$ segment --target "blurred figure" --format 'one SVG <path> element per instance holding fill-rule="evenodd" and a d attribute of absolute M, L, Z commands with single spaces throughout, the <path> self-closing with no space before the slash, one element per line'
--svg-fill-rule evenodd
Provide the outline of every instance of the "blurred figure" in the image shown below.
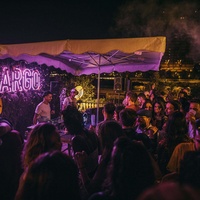
<path fill-rule="evenodd" d="M 151 122 L 152 116 L 152 112 L 150 110 L 140 109 L 137 113 L 138 116 L 136 126 L 136 132 L 138 133 L 142 133 L 147 135 L 151 141 L 151 142 L 152 153 L 154 154 L 156 153 L 157 145 L 157 139 L 158 129 L 157 127 L 152 125 Z"/>
<path fill-rule="evenodd" d="M 180 164 L 180 175 L 179 173 L 180 182 L 181 184 L 185 184 L 190 186 L 200 191 L 200 151 L 189 151 L 187 152 L 186 152 L 183 158 L 183 159 Z"/>
<path fill-rule="evenodd" d="M 167 116 L 169 117 L 171 115 L 176 111 L 180 111 L 180 109 L 179 104 L 174 100 L 170 100 L 172 101 L 168 101 L 166 104 L 166 107 L 165 111 Z"/>
<path fill-rule="evenodd" d="M 62 109 L 63 111 L 66 107 L 67 108 L 68 105 L 77 107 L 77 101 L 75 97 L 77 93 L 76 89 L 71 89 L 70 94 L 69 96 L 65 98 L 63 102 Z"/>
<path fill-rule="evenodd" d="M 35 159 L 26 170 L 21 181 L 16 195 L 15 200 L 56 200 L 54 199 L 63 200 L 81 200 L 78 175 L 78 171 L 77 167 L 72 158 L 61 152 L 57 151 L 54 151 L 50 153 L 50 152 L 42 154 Z"/>
<path fill-rule="evenodd" d="M 151 100 L 150 99 L 146 99 L 143 105 L 142 109 L 148 110 L 152 111 L 153 110 L 153 106 Z"/>
<path fill-rule="evenodd" d="M 133 91 L 130 91 L 126 93 L 126 100 L 127 106 L 124 108 L 129 108 L 135 110 L 136 112 L 139 108 L 137 104 L 136 105 L 137 98 L 137 94 L 132 92 Z"/>
<path fill-rule="evenodd" d="M 88 174 L 90 178 L 93 177 L 94 174 L 97 168 L 98 163 L 99 145 L 98 137 L 97 136 L 94 132 L 90 131 L 84 127 L 82 114 L 76 107 L 68 105 L 66 109 L 62 111 L 65 126 L 67 129 L 69 135 L 70 133 L 73 137 L 71 142 L 73 153 L 80 152 L 84 151 L 87 155 L 87 160 L 85 164 L 86 169 Z"/>
<path fill-rule="evenodd" d="M 114 113 L 116 108 L 114 104 L 114 103 L 109 102 L 105 104 L 102 111 L 104 119 L 104 120 L 98 123 L 96 127 L 96 134 L 99 135 L 100 130 L 101 132 L 101 127 L 105 122 L 110 120 L 114 120 Z"/>
<path fill-rule="evenodd" d="M 148 91 L 144 91 L 144 96 L 145 94 L 146 99 L 150 99 L 150 92 Z"/>
<path fill-rule="evenodd" d="M 196 124 L 196 132 L 194 140 L 190 142 L 182 143 L 178 144 L 174 150 L 172 155 L 167 166 L 167 169 L 171 172 L 178 172 L 179 174 L 180 167 L 180 163 L 184 156 L 186 152 L 191 151 L 200 151 L 200 120 L 197 120 L 195 124 Z"/>
<path fill-rule="evenodd" d="M 120 122 L 119 117 L 119 115 L 120 111 L 124 109 L 126 107 L 122 105 L 119 106 L 116 106 L 114 113 L 114 119 L 119 122 Z"/>
<path fill-rule="evenodd" d="M 138 111 L 137 114 L 138 118 L 137 116 L 136 131 L 138 133 L 144 133 L 150 137 L 148 138 L 154 138 L 154 136 L 157 132 L 158 131 L 157 127 L 153 126 L 152 127 L 151 120 L 152 116 L 152 112 L 148 110 L 142 109 Z"/>
<path fill-rule="evenodd" d="M 188 134 L 190 138 L 194 138 L 196 133 L 195 128 L 195 121 L 200 118 L 200 104 L 198 100 L 192 100 L 191 102 L 190 100 L 189 110 L 187 114 L 186 113 L 186 118 L 188 125 Z"/>
<path fill-rule="evenodd" d="M 63 88 L 59 96 L 60 100 L 60 110 L 62 110 L 63 103 L 65 98 L 66 98 L 66 88 Z"/>
<path fill-rule="evenodd" d="M 152 125 L 156 126 L 159 130 L 162 130 L 163 126 L 167 119 L 166 115 L 165 114 L 165 104 L 161 101 L 155 101 L 153 105 L 152 118 Z"/>
<path fill-rule="evenodd" d="M 189 111 L 189 108 L 190 104 L 188 100 L 188 96 L 186 92 L 182 91 L 180 91 L 178 98 L 178 99 L 181 104 L 182 109 L 185 114 Z"/>
<path fill-rule="evenodd" d="M 189 98 L 190 94 L 191 96 L 191 88 L 189 87 L 187 87 L 183 89 L 183 92 L 185 92 Z"/>
<path fill-rule="evenodd" d="M 93 178 L 92 179 L 88 177 L 87 172 L 84 166 L 86 161 L 87 156 L 85 156 L 86 153 L 82 151 L 83 152 L 77 152 L 75 155 L 75 159 L 77 163 L 81 175 L 82 181 L 87 190 L 88 194 L 92 194 L 95 192 L 100 192 L 102 189 L 102 185 L 104 181 L 106 178 L 106 171 L 111 158 L 112 149 L 113 149 L 114 142 L 117 138 L 122 137 L 124 136 L 121 125 L 118 122 L 109 120 L 103 124 L 100 132 L 99 133 L 99 137 L 101 149 L 99 163 L 97 170 Z"/>
<path fill-rule="evenodd" d="M 167 96 L 167 93 L 164 91 L 160 91 L 160 95 L 159 95 L 163 100 L 164 102 L 168 101 L 166 100 Z M 158 97 L 157 96 L 157 98 L 158 98 Z"/>
<path fill-rule="evenodd" d="M 61 146 L 62 146 L 59 133 L 58 133 L 56 128 L 53 124 L 47 123 L 41 123 L 37 125 L 36 125 L 32 131 L 30 133 L 24 148 L 22 156 L 22 160 L 24 168 L 25 169 L 29 166 L 32 161 L 41 154 L 46 152 L 50 152 L 54 150 L 58 150 L 61 151 Z"/>
<path fill-rule="evenodd" d="M 158 151 L 158 163 L 161 170 L 163 174 L 164 175 L 168 173 L 170 173 L 169 172 L 166 167 L 173 152 L 176 146 L 181 143 L 186 142 L 190 142 L 191 140 L 188 136 L 188 129 L 184 114 L 181 112 L 176 111 L 170 116 L 166 124 L 166 133 L 165 138 L 160 141 L 159 143 L 157 153 Z"/>
<path fill-rule="evenodd" d="M 107 170 L 107 177 L 104 183 L 104 188 L 103 192 L 97 193 L 92 195 L 88 200 L 108 199 L 117 200 L 133 200 L 146 189 L 154 185 L 155 181 L 154 173 L 152 163 L 151 165 L 151 160 L 148 153 L 143 145 L 137 142 L 131 140 L 127 138 L 118 138 L 115 142 L 113 147 L 111 161 Z"/>
<path fill-rule="evenodd" d="M 144 93 L 139 93 L 137 96 L 137 100 L 139 104 L 139 108 L 142 109 L 143 107 L 144 102 L 145 104 L 146 98 L 146 97 Z"/>
<path fill-rule="evenodd" d="M 150 95 L 149 99 L 153 102 L 151 103 L 154 103 L 154 101 L 157 97 L 156 90 L 156 85 L 154 82 L 151 86 Z"/>
<path fill-rule="evenodd" d="M 135 111 L 131 109 L 125 109 L 120 112 L 120 123 L 121 123 L 124 134 L 130 139 L 132 140 L 141 142 L 144 145 L 148 152 L 152 161 L 153 167 L 154 167 L 155 175 L 156 179 L 159 180 L 161 179 L 161 173 L 157 164 L 154 159 L 154 155 L 151 153 L 154 153 L 154 144 L 152 140 L 144 133 L 140 133 L 138 134 L 135 130 L 135 125 L 137 117 L 137 115 Z"/>
<path fill-rule="evenodd" d="M 145 133 L 141 133 L 139 134 L 135 131 L 135 127 L 134 127 L 136 122 L 137 116 L 136 112 L 132 109 L 130 109 L 126 108 L 121 111 L 119 115 L 120 121 L 120 123 L 122 126 L 123 131 L 125 134 L 129 139 L 143 142 L 143 143 L 147 149 L 151 151 L 151 147 L 152 148 L 150 139 Z"/>
<path fill-rule="evenodd" d="M 21 160 L 21 155 L 23 147 L 23 140 L 19 132 L 13 129 L 13 127 L 10 121 L 4 118 L 0 118 L 0 199 L 4 200 L 13 200 L 18 187 L 18 185 L 19 179 L 23 171 L 22 169 Z"/>
<path fill-rule="evenodd" d="M 178 144 L 175 148 L 173 152 L 167 165 L 167 170 L 171 172 L 175 172 L 179 173 L 180 169 L 180 163 L 184 156 L 186 152 L 191 151 L 199 151 L 200 149 L 200 136 L 197 136 L 197 134 L 194 140 L 196 142 L 187 142 Z"/>

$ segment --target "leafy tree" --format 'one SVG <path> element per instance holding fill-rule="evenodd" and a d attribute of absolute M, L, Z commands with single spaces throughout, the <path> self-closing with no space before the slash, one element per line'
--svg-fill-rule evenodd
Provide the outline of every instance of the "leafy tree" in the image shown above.
<path fill-rule="evenodd" d="M 82 86 L 83 90 L 83 97 L 82 95 L 81 99 L 83 102 L 91 101 L 93 98 L 95 94 L 94 91 L 95 87 L 96 86 L 92 85 L 93 78 L 90 76 L 86 76 L 85 75 L 81 76 L 75 77 L 74 82 L 76 87 L 77 86 Z"/>

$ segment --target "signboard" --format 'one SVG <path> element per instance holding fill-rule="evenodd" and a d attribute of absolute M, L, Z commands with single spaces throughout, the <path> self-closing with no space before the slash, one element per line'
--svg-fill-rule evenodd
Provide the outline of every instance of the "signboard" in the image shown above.
<path fill-rule="evenodd" d="M 16 67 L 12 68 L 12 69 L 5 66 L 2 66 L 1 70 L 0 68 L 0 93 L 7 92 L 25 91 L 30 90 L 39 90 L 40 88 L 41 82 L 40 84 L 41 77 L 39 71 L 35 69 L 19 68 Z"/>

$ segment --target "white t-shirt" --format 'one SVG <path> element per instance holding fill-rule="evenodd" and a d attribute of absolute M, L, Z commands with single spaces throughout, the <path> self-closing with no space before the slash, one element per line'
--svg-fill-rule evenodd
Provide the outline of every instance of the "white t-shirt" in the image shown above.
<path fill-rule="evenodd" d="M 35 110 L 35 113 L 39 115 L 38 119 L 37 120 L 38 122 L 42 122 L 51 120 L 51 111 L 50 104 L 46 104 L 42 102 L 38 104 Z"/>
<path fill-rule="evenodd" d="M 63 102 L 63 111 L 66 107 L 67 108 L 68 105 L 71 105 L 76 107 L 76 105 L 77 101 L 75 97 L 72 101 L 71 97 L 66 97 Z"/>

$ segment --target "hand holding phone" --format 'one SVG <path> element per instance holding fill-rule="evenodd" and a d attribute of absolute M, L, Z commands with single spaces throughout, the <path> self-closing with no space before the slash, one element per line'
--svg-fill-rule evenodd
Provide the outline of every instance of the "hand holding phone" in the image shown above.
<path fill-rule="evenodd" d="M 196 111 L 192 109 L 190 109 L 189 112 L 190 113 L 194 115 L 195 116 L 196 115 Z"/>
<path fill-rule="evenodd" d="M 194 122 L 196 119 L 195 120 L 196 111 L 192 109 L 190 110 L 189 111 L 186 115 L 186 120 L 189 122 L 190 121 Z"/>

